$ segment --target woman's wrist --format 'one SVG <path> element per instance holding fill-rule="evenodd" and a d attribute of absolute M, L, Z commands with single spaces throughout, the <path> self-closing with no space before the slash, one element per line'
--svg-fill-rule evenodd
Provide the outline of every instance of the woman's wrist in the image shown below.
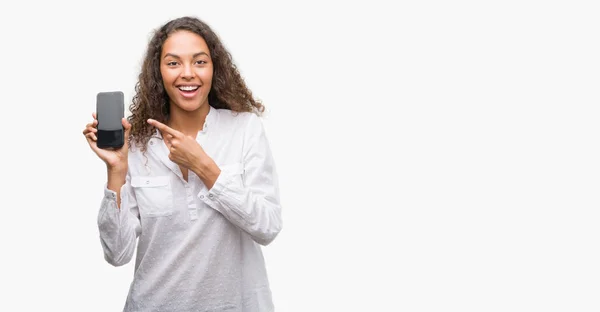
<path fill-rule="evenodd" d="M 122 165 L 124 164 L 111 165 L 107 164 L 107 171 L 109 175 L 115 175 L 126 174 L 127 172 L 127 164 Z"/>
<path fill-rule="evenodd" d="M 219 176 L 221 171 L 217 164 L 211 159 L 210 161 L 198 161 L 192 170 L 203 182 L 208 189 L 211 189 L 214 184 Z"/>
<path fill-rule="evenodd" d="M 119 182 L 125 183 L 125 181 L 127 173 L 127 166 L 107 166 L 107 177 L 109 181 L 114 182 L 121 183 Z"/>

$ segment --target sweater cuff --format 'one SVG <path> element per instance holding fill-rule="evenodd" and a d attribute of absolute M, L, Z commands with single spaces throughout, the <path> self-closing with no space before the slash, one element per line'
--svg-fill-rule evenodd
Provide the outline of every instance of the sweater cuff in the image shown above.
<path fill-rule="evenodd" d="M 212 188 L 209 191 L 205 186 L 198 194 L 198 198 L 203 200 L 208 199 L 213 199 L 218 196 L 224 192 L 228 184 L 232 182 L 230 181 L 243 173 L 243 167 L 241 163 L 236 163 L 236 164 L 221 166 L 221 172 L 217 178 Z"/>

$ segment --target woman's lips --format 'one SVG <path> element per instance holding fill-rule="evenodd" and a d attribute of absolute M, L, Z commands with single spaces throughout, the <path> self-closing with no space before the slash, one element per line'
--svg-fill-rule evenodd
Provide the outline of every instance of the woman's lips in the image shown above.
<path fill-rule="evenodd" d="M 185 87 L 182 91 L 181 87 L 178 87 L 179 92 L 183 97 L 188 98 L 192 98 L 197 95 L 200 89 L 200 86 L 197 86 L 197 88 L 195 90 L 191 91 L 184 90 L 186 89 Z"/>

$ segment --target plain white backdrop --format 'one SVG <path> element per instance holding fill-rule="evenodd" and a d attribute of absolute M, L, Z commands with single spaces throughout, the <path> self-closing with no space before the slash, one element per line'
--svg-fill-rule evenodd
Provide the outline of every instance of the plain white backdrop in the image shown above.
<path fill-rule="evenodd" d="M 0 5 L 1 69 L 2 196 L 0 224 L 2 311 L 121 311 L 133 273 L 133 263 L 114 269 L 103 260 L 96 222 L 105 176 L 104 166 L 87 145 L 81 132 L 94 111 L 96 92 L 122 90 L 130 101 L 150 32 L 171 18 L 192 14 L 208 22 L 222 38 L 256 97 L 262 100 L 268 109 L 264 119 L 280 176 L 285 227 L 278 238 L 264 250 L 277 312 L 357 311 L 598 311 L 600 307 L 600 150 L 599 145 L 600 27 L 599 10 L 593 1 L 411 1 L 386 4 L 382 1 L 340 2 L 117 1 L 78 2 L 50 1 L 16 1 Z"/>

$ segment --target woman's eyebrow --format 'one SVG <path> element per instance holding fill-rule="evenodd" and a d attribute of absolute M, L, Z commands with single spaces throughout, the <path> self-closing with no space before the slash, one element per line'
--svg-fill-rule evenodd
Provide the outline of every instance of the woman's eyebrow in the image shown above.
<path fill-rule="evenodd" d="M 168 56 L 175 58 L 180 59 L 180 56 L 177 55 L 172 53 L 166 53 L 164 57 L 165 58 L 170 57 Z M 193 55 L 193 58 L 195 58 L 201 55 L 205 55 L 207 56 L 209 55 L 205 52 L 198 52 Z"/>

